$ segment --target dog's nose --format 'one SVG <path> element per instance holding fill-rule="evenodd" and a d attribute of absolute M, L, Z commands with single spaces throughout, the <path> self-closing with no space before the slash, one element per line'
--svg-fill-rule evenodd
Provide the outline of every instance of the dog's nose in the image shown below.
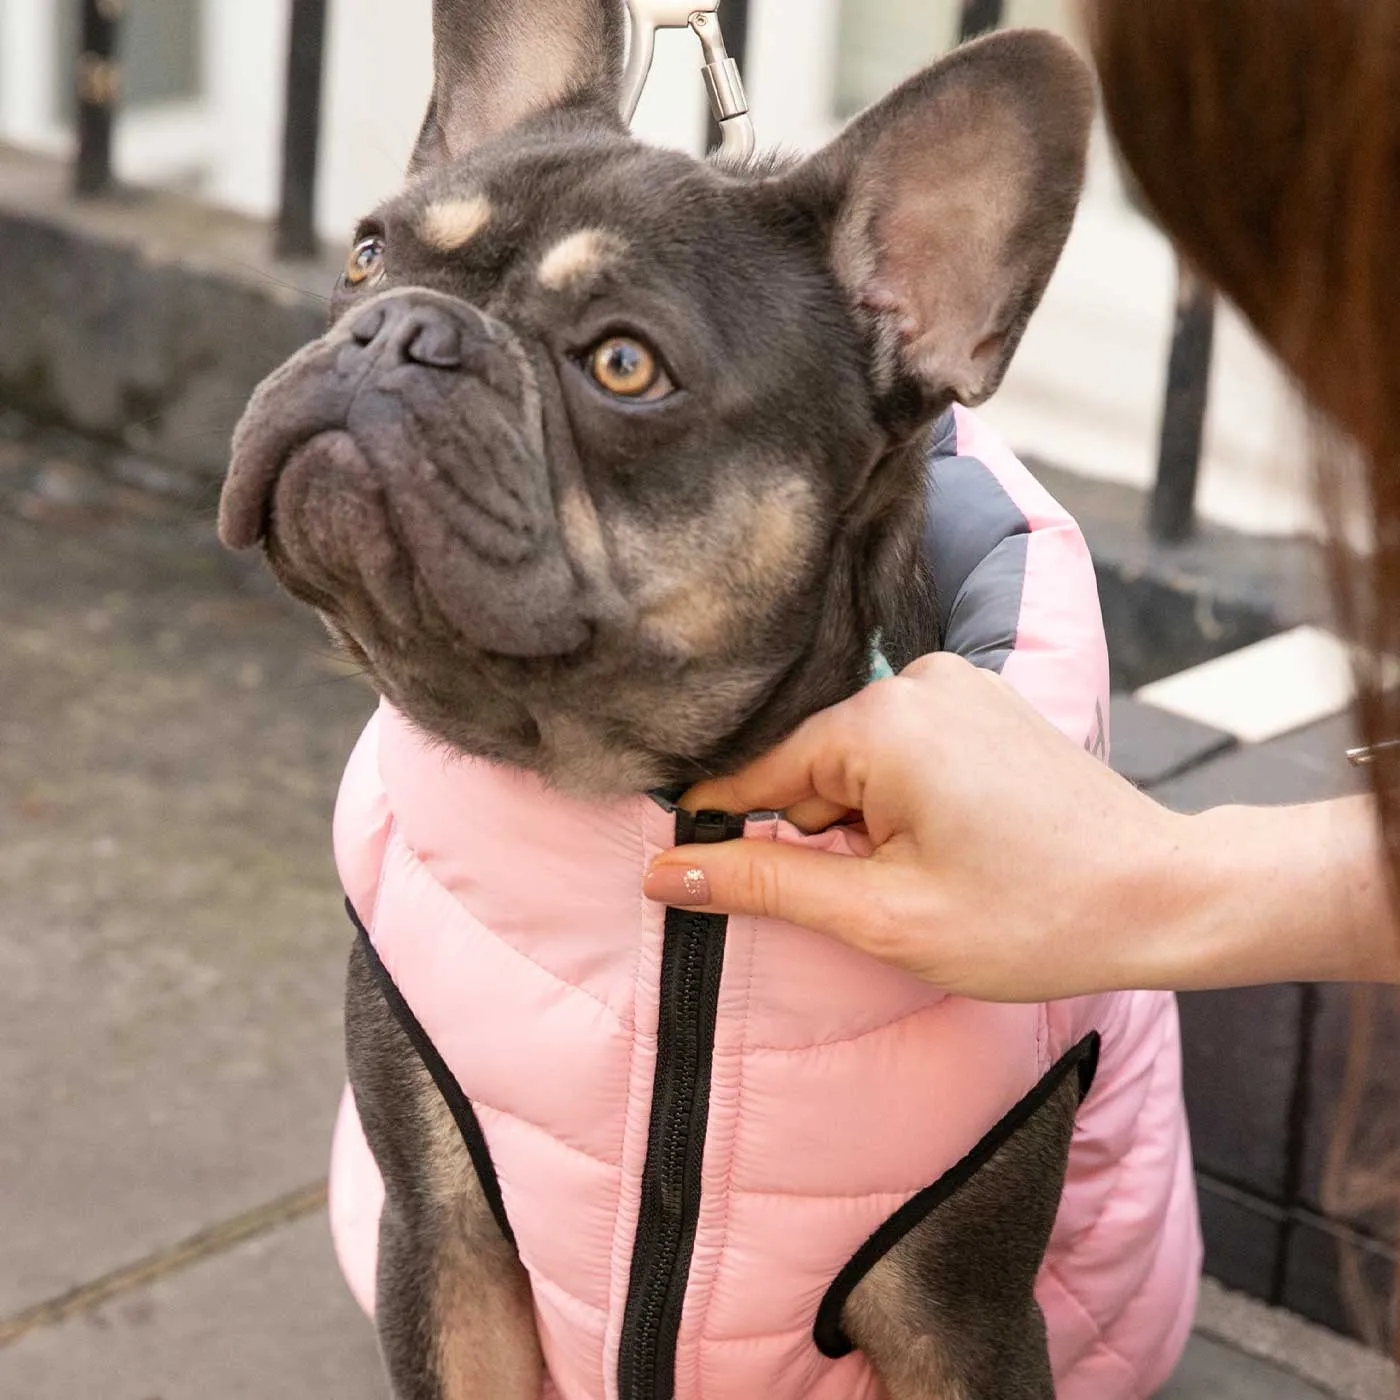
<path fill-rule="evenodd" d="M 461 324 L 446 310 L 431 304 L 392 300 L 366 309 L 357 316 L 350 326 L 350 334 L 358 344 L 395 355 L 401 362 L 448 370 L 460 368 L 462 364 Z"/>

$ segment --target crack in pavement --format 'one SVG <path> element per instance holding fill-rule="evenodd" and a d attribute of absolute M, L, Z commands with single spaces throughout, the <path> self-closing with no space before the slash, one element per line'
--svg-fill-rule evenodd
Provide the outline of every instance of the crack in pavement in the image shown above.
<path fill-rule="evenodd" d="M 177 1243 L 0 1320 L 0 1350 L 39 1329 L 56 1326 L 113 1299 L 135 1291 L 226 1252 L 240 1244 L 296 1222 L 326 1207 L 328 1185 L 322 1180 L 205 1229 Z"/>

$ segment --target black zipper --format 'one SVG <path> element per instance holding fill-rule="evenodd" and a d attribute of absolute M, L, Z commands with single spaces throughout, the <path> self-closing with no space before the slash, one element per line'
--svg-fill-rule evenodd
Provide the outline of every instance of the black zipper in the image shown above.
<path fill-rule="evenodd" d="M 675 1354 L 698 1218 L 715 1031 L 727 922 L 724 917 L 668 908 L 666 915 L 660 983 L 657 1058 L 639 1215 L 619 1351 L 619 1389 L 621 1400 L 672 1400 L 675 1384 Z M 692 814 L 676 811 L 677 844 L 713 843 L 741 838 L 746 819 L 721 813 Z"/>

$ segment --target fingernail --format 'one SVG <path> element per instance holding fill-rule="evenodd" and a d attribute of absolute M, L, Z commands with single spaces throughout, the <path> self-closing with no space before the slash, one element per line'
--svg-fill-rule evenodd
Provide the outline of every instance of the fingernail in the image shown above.
<path fill-rule="evenodd" d="M 646 877 L 644 887 L 645 896 L 653 901 L 675 907 L 697 907 L 709 904 L 710 894 L 708 881 L 704 871 L 698 868 L 675 865 L 653 867 Z"/>

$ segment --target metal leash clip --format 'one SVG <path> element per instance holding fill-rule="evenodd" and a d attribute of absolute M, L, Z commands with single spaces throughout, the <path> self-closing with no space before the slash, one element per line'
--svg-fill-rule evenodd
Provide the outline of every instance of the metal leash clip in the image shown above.
<path fill-rule="evenodd" d="M 1400 759 L 1400 740 L 1387 740 L 1373 744 L 1346 750 L 1346 758 L 1353 767 L 1364 768 L 1376 766 L 1382 763 L 1390 763 Z"/>
<path fill-rule="evenodd" d="M 626 0 L 631 21 L 631 41 L 624 81 L 623 120 L 631 124 L 652 68 L 656 33 L 661 29 L 691 29 L 699 39 L 704 53 L 704 78 L 712 110 L 722 136 L 721 157 L 745 160 L 755 151 L 755 136 L 743 83 L 737 62 L 728 56 L 718 16 L 720 0 Z"/>

